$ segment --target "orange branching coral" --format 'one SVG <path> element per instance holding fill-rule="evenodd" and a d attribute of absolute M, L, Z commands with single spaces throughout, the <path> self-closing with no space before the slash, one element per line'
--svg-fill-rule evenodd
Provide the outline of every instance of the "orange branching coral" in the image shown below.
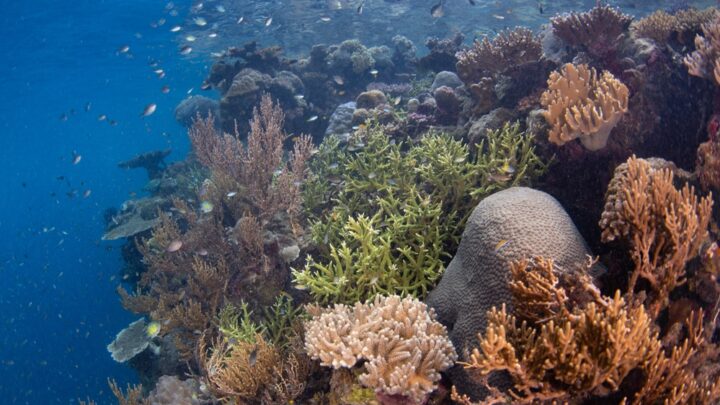
<path fill-rule="evenodd" d="M 606 199 L 605 211 L 600 222 L 603 241 L 610 241 L 620 237 L 626 238 L 631 246 L 631 254 L 635 267 L 630 276 L 628 294 L 632 296 L 637 280 L 642 279 L 648 282 L 652 290 L 645 304 L 654 317 L 667 305 L 670 292 L 685 281 L 686 264 L 698 255 L 701 246 L 708 238 L 708 226 L 712 212 L 712 196 L 697 198 L 694 188 L 686 184 L 681 190 L 676 189 L 673 183 L 673 173 L 669 168 L 655 169 L 647 161 L 633 157 L 617 168 Z"/>
<path fill-rule="evenodd" d="M 628 108 L 629 89 L 606 70 L 599 78 L 594 68 L 582 65 L 565 64 L 559 72 L 552 72 L 548 80 L 549 89 L 542 94 L 541 103 L 544 108 L 543 115 L 552 127 L 549 134 L 550 142 L 561 145 L 578 138 L 586 149 L 596 151 L 605 147 L 611 131 L 620 120 Z"/>
<path fill-rule="evenodd" d="M 469 369 L 476 370 L 490 393 L 483 404 L 554 402 L 559 403 L 593 396 L 602 397 L 615 392 L 624 394 L 633 404 L 650 403 L 708 403 L 720 397 L 719 384 L 695 374 L 695 369 L 689 365 L 703 343 L 702 313 L 691 315 L 687 328 L 687 339 L 668 353 L 664 350 L 653 324 L 654 320 L 643 306 L 629 306 L 617 291 L 612 299 L 595 293 L 587 305 L 579 305 L 575 302 L 548 298 L 573 296 L 572 292 L 559 285 L 551 261 L 537 257 L 531 262 L 523 261 L 516 263 L 511 278 L 513 284 L 526 286 L 513 292 L 513 303 L 516 309 L 522 308 L 522 299 L 533 299 L 538 301 L 532 316 L 536 320 L 520 321 L 503 307 L 499 311 L 496 307 L 488 313 L 488 327 L 480 339 L 480 346 L 472 351 L 469 362 L 462 364 Z M 635 369 L 642 371 L 645 377 L 639 391 L 625 394 L 622 388 L 625 378 Z M 504 391 L 488 383 L 490 374 L 502 370 L 512 379 L 512 388 Z M 453 391 L 453 399 L 461 403 L 471 405 L 470 399 Z M 538 275 L 531 280 L 523 279 L 532 272 Z M 543 312 L 542 302 L 552 302 Z M 593 291 L 595 287 L 587 286 L 586 290 Z M 528 295 L 528 290 L 536 291 Z"/>
<path fill-rule="evenodd" d="M 598 5 L 588 12 L 563 14 L 550 19 L 555 34 L 568 44 L 575 46 L 583 46 L 592 54 L 596 56 L 603 56 L 614 50 L 617 46 L 620 38 L 626 31 L 632 21 L 632 17 L 624 14 L 618 10 L 607 5 L 602 6 Z"/>
<path fill-rule="evenodd" d="M 312 358 L 321 360 L 321 364 L 336 368 L 353 366 L 361 359 L 366 360 L 364 373 L 359 377 L 361 384 L 375 389 L 376 393 L 386 395 L 400 395 L 415 403 L 422 403 L 433 390 L 440 379 L 440 372 L 451 366 L 457 357 L 444 326 L 434 320 L 434 312 L 417 299 L 394 296 L 384 297 L 378 296 L 373 303 L 357 304 L 352 308 L 338 304 L 333 309 L 316 316 L 305 324 L 306 332 L 305 348 Z"/>
<path fill-rule="evenodd" d="M 539 60 L 542 54 L 542 46 L 538 38 L 527 28 L 518 27 L 512 30 L 501 31 L 494 39 L 489 40 L 487 36 L 475 41 L 472 48 L 458 52 L 456 56 L 458 60 L 456 66 L 459 77 L 467 84 L 476 83 L 485 77 L 491 77 L 496 73 L 500 72 L 512 66 Z"/>
<path fill-rule="evenodd" d="M 125 394 L 113 379 L 108 379 L 108 383 L 110 387 L 112 392 L 117 399 L 119 405 L 145 405 L 149 402 L 145 400 L 142 393 L 142 385 L 137 385 L 131 386 L 128 384 Z"/>
<path fill-rule="evenodd" d="M 702 26 L 703 36 L 697 35 L 695 39 L 695 44 L 696 50 L 690 54 L 686 55 L 684 59 L 684 63 L 688 69 L 688 73 L 691 75 L 708 79 L 714 80 L 716 84 L 720 84 L 720 17 Z"/>

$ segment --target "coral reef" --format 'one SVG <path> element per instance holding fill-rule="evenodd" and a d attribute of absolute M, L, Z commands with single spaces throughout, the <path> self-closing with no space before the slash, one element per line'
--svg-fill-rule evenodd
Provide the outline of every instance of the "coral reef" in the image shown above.
<path fill-rule="evenodd" d="M 444 274 L 438 286 L 432 290 L 426 301 L 437 312 L 439 321 L 448 327 L 453 344 L 461 353 L 475 341 L 476 334 L 484 330 L 487 324 L 486 312 L 493 306 L 504 303 L 511 304 L 511 293 L 507 285 L 509 277 L 508 267 L 510 262 L 531 256 L 539 255 L 553 259 L 561 269 L 572 270 L 577 263 L 583 263 L 590 252 L 571 220 L 557 201 L 549 195 L 540 191 L 522 187 L 514 187 L 493 194 L 481 201 L 473 211 L 463 233 L 463 237 L 457 252 Z M 453 381 L 466 381 L 462 387 L 470 392 L 478 389 L 459 370 L 453 376 Z"/>
<path fill-rule="evenodd" d="M 378 296 L 372 303 L 358 304 L 351 308 L 344 305 L 335 305 L 333 309 L 320 313 L 306 323 L 305 347 L 311 357 L 320 360 L 322 365 L 337 368 L 355 366 L 358 361 L 364 360 L 365 372 L 358 378 L 363 385 L 374 389 L 378 396 L 400 396 L 408 399 L 410 404 L 423 404 L 440 379 L 440 372 L 451 366 L 457 357 L 454 349 L 447 337 L 445 328 L 434 320 L 434 313 L 421 302 L 415 299 L 395 296 L 382 297 Z"/>
<path fill-rule="evenodd" d="M 488 328 L 480 337 L 480 347 L 474 349 L 465 367 L 479 372 L 481 380 L 490 393 L 483 403 L 531 403 L 550 401 L 558 402 L 588 398 L 607 399 L 608 393 L 621 391 L 624 404 L 630 398 L 632 403 L 710 403 L 720 397 L 720 383 L 702 377 L 698 379 L 689 363 L 704 343 L 702 313 L 691 315 L 687 323 L 687 336 L 682 343 L 667 353 L 652 326 L 654 319 L 642 306 L 630 306 L 618 290 L 612 298 L 600 295 L 589 279 L 576 279 L 567 287 L 560 282 L 556 274 L 559 270 L 550 259 L 538 258 L 531 261 L 514 262 L 511 266 L 512 280 L 510 285 L 517 308 L 533 303 L 533 316 L 521 322 L 504 307 L 488 311 Z M 505 391 L 488 383 L 488 375 L 498 371 L 506 372 L 512 380 L 512 388 Z M 645 377 L 639 390 L 628 396 L 624 384 L 634 370 L 641 370 Z M 574 294 L 577 289 L 587 297 L 587 301 L 567 299 Z M 470 399 L 455 392 L 453 396 L 461 403 L 470 404 Z"/>
<path fill-rule="evenodd" d="M 165 405 L 169 404 L 182 405 L 200 405 L 208 402 L 200 398 L 203 397 L 198 382 L 194 379 L 181 380 L 175 376 L 161 376 L 152 392 L 148 396 L 147 401 L 148 405 Z"/>
<path fill-rule="evenodd" d="M 118 362 L 124 362 L 131 359 L 152 345 L 152 340 L 155 336 L 148 332 L 148 325 L 143 318 L 134 322 L 117 334 L 116 338 L 106 347 L 111 354 L 113 359 Z"/>
<path fill-rule="evenodd" d="M 697 35 L 695 39 L 695 51 L 685 56 L 684 63 L 687 67 L 690 75 L 712 80 L 717 84 L 720 84 L 720 20 L 717 16 L 714 20 L 702 26 L 703 36 Z"/>
<path fill-rule="evenodd" d="M 203 96 L 197 95 L 193 95 L 182 100 L 175 108 L 174 114 L 176 121 L 188 129 L 193 123 L 193 121 L 198 115 L 204 118 L 210 115 L 217 117 L 220 115 L 219 101 Z"/>
<path fill-rule="evenodd" d="M 428 134 L 405 153 L 403 144 L 391 143 L 381 127 L 371 126 L 355 133 L 360 139 L 351 139 L 348 150 L 362 143 L 362 149 L 348 156 L 337 151 L 338 142 L 321 146 L 315 158 L 325 163 L 314 169 L 316 177 L 308 182 L 308 188 L 315 195 L 336 196 L 336 205 L 314 204 L 318 219 L 312 226 L 313 238 L 319 246 L 329 246 L 329 250 L 321 251 L 320 259 L 309 259 L 304 269 L 292 272 L 300 287 L 308 290 L 315 299 L 325 303 L 350 303 L 371 298 L 378 294 L 408 294 L 422 298 L 435 283 L 444 266 L 443 261 L 457 244 L 462 227 L 473 206 L 485 196 L 497 190 L 527 183 L 545 170 L 545 165 L 535 155 L 531 139 L 520 132 L 518 125 L 507 125 L 500 130 L 488 132 L 487 138 L 479 144 L 476 156 L 472 158 L 467 146 L 442 134 Z"/>
<path fill-rule="evenodd" d="M 691 42 L 695 34 L 701 30 L 703 26 L 709 23 L 717 17 L 717 9 L 713 8 L 708 8 L 704 10 L 691 9 L 681 10 L 671 14 L 664 10 L 658 10 L 647 16 L 639 20 L 632 23 L 631 28 L 632 32 L 638 37 L 649 38 L 660 44 L 666 44 L 673 40 L 682 43 Z"/>
<path fill-rule="evenodd" d="M 632 21 L 632 17 L 624 14 L 611 6 L 599 4 L 588 12 L 563 14 L 552 18 L 551 23 L 555 34 L 568 44 L 581 47 L 592 55 L 601 58 L 605 58 L 616 51 L 620 43 L 620 39 L 626 32 Z"/>
<path fill-rule="evenodd" d="M 600 224 L 605 242 L 621 238 L 629 241 L 635 267 L 630 276 L 628 284 L 628 294 L 632 299 L 637 281 L 641 279 L 649 284 L 650 288 L 644 303 L 650 313 L 655 316 L 669 304 L 669 293 L 684 282 L 686 265 L 699 254 L 700 248 L 706 241 L 712 210 L 712 198 L 708 197 L 698 199 L 693 188 L 686 184 L 680 191 L 673 185 L 673 173 L 669 168 L 654 169 L 649 162 L 633 157 L 616 169 L 615 176 L 608 188 L 605 207 Z"/>
<path fill-rule="evenodd" d="M 548 79 L 548 90 L 543 93 L 540 101 L 546 110 L 542 113 L 552 128 L 548 134 L 550 142 L 561 145 L 578 138 L 585 148 L 592 151 L 604 149 L 611 131 L 620 120 L 628 108 L 629 89 L 606 70 L 599 78 L 595 69 L 586 65 L 565 64 L 560 72 L 554 71 Z"/>
<path fill-rule="evenodd" d="M 143 153 L 136 156 L 129 160 L 118 163 L 118 167 L 125 169 L 129 169 L 142 168 L 146 170 L 149 179 L 158 179 L 162 174 L 162 172 L 166 167 L 163 159 L 168 156 L 171 152 L 170 148 L 165 150 L 161 150 Z"/>
<path fill-rule="evenodd" d="M 704 191 L 713 190 L 720 193 L 720 135 L 716 129 L 715 131 L 709 130 L 709 140 L 700 144 L 697 150 L 696 170 L 701 185 Z M 719 120 L 716 116 L 715 121 Z"/>

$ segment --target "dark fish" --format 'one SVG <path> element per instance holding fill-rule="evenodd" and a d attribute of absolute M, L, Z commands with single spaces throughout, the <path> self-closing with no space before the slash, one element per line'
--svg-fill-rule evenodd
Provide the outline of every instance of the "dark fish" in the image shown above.
<path fill-rule="evenodd" d="M 170 87 L 166 85 L 161 88 L 161 92 L 164 94 L 166 94 L 170 92 Z"/>
<path fill-rule="evenodd" d="M 544 13 L 544 9 L 543 4 L 541 1 L 538 1 L 537 4 L 538 10 L 540 14 L 542 14 Z"/>
<path fill-rule="evenodd" d="M 473 6 L 475 6 L 477 4 L 475 0 L 468 0 L 469 4 Z"/>
<path fill-rule="evenodd" d="M 115 126 L 117 125 L 117 121 L 113 120 L 109 120 L 108 122 L 111 126 Z"/>
<path fill-rule="evenodd" d="M 358 15 L 361 15 L 363 12 L 364 2 L 363 0 L 357 8 L 356 11 Z"/>
<path fill-rule="evenodd" d="M 443 4 L 441 0 L 440 2 L 432 7 L 430 11 L 431 11 L 431 16 L 434 18 L 439 18 L 444 16 L 444 13 Z"/>
<path fill-rule="evenodd" d="M 68 114 L 66 113 L 62 113 L 59 118 L 60 121 L 64 121 L 63 122 L 68 120 Z"/>
<path fill-rule="evenodd" d="M 186 45 L 180 48 L 180 54 L 183 55 L 187 55 L 191 53 L 192 52 L 192 48 L 188 45 Z"/>

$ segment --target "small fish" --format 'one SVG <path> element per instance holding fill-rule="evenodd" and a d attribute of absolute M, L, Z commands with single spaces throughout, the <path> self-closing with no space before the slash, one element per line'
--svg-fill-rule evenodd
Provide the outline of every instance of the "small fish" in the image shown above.
<path fill-rule="evenodd" d="M 121 54 L 128 53 L 130 49 L 130 46 L 128 45 L 124 45 L 119 48 L 118 49 L 118 54 Z"/>
<path fill-rule="evenodd" d="M 504 16 L 496 14 L 493 14 L 492 17 L 499 20 L 504 20 L 505 18 Z"/>
<path fill-rule="evenodd" d="M 192 48 L 188 45 L 184 45 L 186 46 L 181 47 L 179 52 L 180 52 L 181 55 L 187 55 L 191 53 L 192 52 Z"/>
<path fill-rule="evenodd" d="M 198 255 L 203 256 L 207 256 L 208 254 L 208 253 L 207 249 L 203 249 L 205 248 L 198 250 L 197 253 Z"/>
<path fill-rule="evenodd" d="M 515 172 L 515 168 L 507 161 L 505 161 L 504 164 L 501 169 L 504 173 L 510 174 L 514 174 Z"/>
<path fill-rule="evenodd" d="M 229 198 L 231 198 L 237 195 L 237 192 L 233 191 L 229 192 L 225 195 Z"/>
<path fill-rule="evenodd" d="M 216 8 L 217 11 L 221 13 L 225 13 L 226 11 L 226 9 L 221 5 L 217 5 Z"/>
<path fill-rule="evenodd" d="M 379 74 L 379 71 L 376 69 L 372 69 L 369 73 L 375 77 Z"/>
<path fill-rule="evenodd" d="M 214 207 L 214 206 L 211 202 L 207 201 L 203 201 L 201 204 L 200 208 L 201 212 L 206 214 L 212 212 Z"/>
<path fill-rule="evenodd" d="M 105 121 L 107 118 L 108 117 L 104 114 L 100 114 L 97 119 L 99 120 L 97 121 Z"/>
<path fill-rule="evenodd" d="M 312 122 L 316 121 L 319 117 L 316 115 L 315 115 L 311 117 L 306 121 L 308 122 Z"/>
<path fill-rule="evenodd" d="M 248 364 L 252 367 L 254 366 L 257 360 L 258 349 L 258 345 L 256 344 L 254 348 L 250 353 L 248 357 Z"/>
<path fill-rule="evenodd" d="M 186 41 L 190 42 L 194 42 L 196 39 L 197 38 L 193 35 L 187 35 L 185 38 Z"/>
<path fill-rule="evenodd" d="M 363 0 L 358 7 L 357 6 L 356 13 L 359 15 L 363 14 L 364 2 Z"/>
<path fill-rule="evenodd" d="M 511 176 L 507 174 L 501 173 L 493 173 L 488 176 L 490 180 L 495 182 L 498 183 L 504 183 L 508 182 L 511 178 Z"/>
<path fill-rule="evenodd" d="M 192 93 L 194 89 L 192 86 L 191 88 L 187 90 L 186 94 L 188 94 L 188 95 Z"/>
<path fill-rule="evenodd" d="M 91 110 L 91 106 L 92 106 L 91 102 L 87 102 L 84 108 L 85 112 L 89 112 Z"/>
<path fill-rule="evenodd" d="M 81 161 L 82 157 L 82 155 L 78 154 L 74 151 L 73 152 L 73 158 L 72 163 L 73 165 L 77 165 Z"/>
<path fill-rule="evenodd" d="M 476 1 L 474 0 L 468 0 L 469 4 L 473 6 L 477 5 Z"/>
<path fill-rule="evenodd" d="M 182 28 L 181 26 L 177 25 L 173 27 L 170 30 L 170 32 L 179 32 Z"/>
<path fill-rule="evenodd" d="M 207 25 L 207 21 L 202 17 L 195 17 L 193 21 L 196 25 L 202 27 L 206 25 Z"/>
<path fill-rule="evenodd" d="M 272 17 L 268 17 L 267 20 L 266 20 L 264 25 L 267 27 L 268 27 L 272 24 L 273 20 L 273 18 Z"/>
<path fill-rule="evenodd" d="M 108 124 L 112 126 L 116 126 L 117 125 L 117 121 L 111 119 L 111 120 L 108 121 Z"/>
<path fill-rule="evenodd" d="M 159 322 L 153 321 L 146 326 L 146 333 L 148 337 L 152 339 L 159 335 L 159 334 L 161 330 L 161 325 Z"/>
<path fill-rule="evenodd" d="M 539 13 L 540 14 L 544 14 L 544 6 L 541 0 L 537 2 L 537 6 Z"/>
<path fill-rule="evenodd" d="M 368 179 L 373 180 L 371 179 L 375 179 L 377 176 L 378 175 L 374 172 L 372 172 L 368 174 Z"/>
<path fill-rule="evenodd" d="M 323 22 L 330 22 L 331 20 L 331 18 L 326 16 L 324 16 L 319 19 Z"/>
<path fill-rule="evenodd" d="M 239 17 L 236 23 L 238 24 L 242 24 L 244 21 L 244 16 L 240 16 L 242 17 Z"/>
<path fill-rule="evenodd" d="M 393 104 L 394 106 L 398 106 L 401 102 L 403 97 L 399 96 L 393 100 Z"/>
<path fill-rule="evenodd" d="M 497 252 L 501 250 L 509 241 L 505 239 L 501 239 L 495 246 L 494 250 Z"/>
<path fill-rule="evenodd" d="M 207 82 L 203 82 L 200 87 L 202 91 L 203 90 L 209 90 L 211 88 L 211 84 Z"/>
<path fill-rule="evenodd" d="M 219 35 L 218 34 L 213 32 L 214 33 L 211 33 L 207 36 L 210 38 L 215 38 Z"/>
<path fill-rule="evenodd" d="M 161 92 L 164 94 L 166 94 L 170 92 L 170 87 L 168 85 L 164 85 L 161 89 Z"/>
<path fill-rule="evenodd" d="M 66 113 L 62 113 L 59 118 L 59 120 L 64 122 L 68 120 L 68 114 Z"/>
<path fill-rule="evenodd" d="M 432 7 L 430 11 L 433 18 L 440 18 L 444 16 L 444 11 L 442 1 L 440 1 L 440 2 Z"/>
<path fill-rule="evenodd" d="M 83 198 L 87 198 L 91 195 L 92 191 L 93 190 L 88 189 L 86 190 L 85 190 L 83 194 Z"/>
<path fill-rule="evenodd" d="M 166 247 L 166 252 L 171 253 L 175 252 L 181 249 L 182 245 L 183 245 L 182 241 L 178 240 L 174 240 Z"/>
<path fill-rule="evenodd" d="M 298 100 L 302 100 L 304 99 L 304 95 L 295 95 L 294 98 Z"/>
<path fill-rule="evenodd" d="M 455 159 L 454 160 L 455 163 L 461 163 L 465 162 L 466 158 L 466 157 L 462 156 L 464 157 L 459 157 Z"/>
<path fill-rule="evenodd" d="M 333 78 L 333 81 L 337 84 L 341 86 L 344 85 L 344 80 L 341 76 L 337 75 L 336 74 Z"/>
<path fill-rule="evenodd" d="M 154 103 L 149 103 L 144 109 L 141 115 L 142 117 L 146 117 L 151 115 L 156 111 L 157 105 Z"/>

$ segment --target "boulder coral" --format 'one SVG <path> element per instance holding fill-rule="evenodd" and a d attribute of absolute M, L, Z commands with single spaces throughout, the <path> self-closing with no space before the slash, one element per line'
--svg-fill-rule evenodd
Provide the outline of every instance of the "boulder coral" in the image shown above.
<path fill-rule="evenodd" d="M 476 341 L 477 333 L 485 330 L 488 321 L 486 313 L 494 306 L 511 303 L 511 294 L 508 286 L 509 274 L 509 264 L 513 261 L 532 256 L 542 256 L 553 259 L 560 269 L 571 269 L 578 263 L 584 263 L 590 251 L 570 218 L 557 200 L 545 192 L 523 187 L 514 187 L 493 194 L 480 202 L 469 218 L 457 253 L 450 263 L 439 284 L 429 295 L 426 301 L 437 312 L 439 320 L 449 328 L 451 340 L 461 353 Z"/>

